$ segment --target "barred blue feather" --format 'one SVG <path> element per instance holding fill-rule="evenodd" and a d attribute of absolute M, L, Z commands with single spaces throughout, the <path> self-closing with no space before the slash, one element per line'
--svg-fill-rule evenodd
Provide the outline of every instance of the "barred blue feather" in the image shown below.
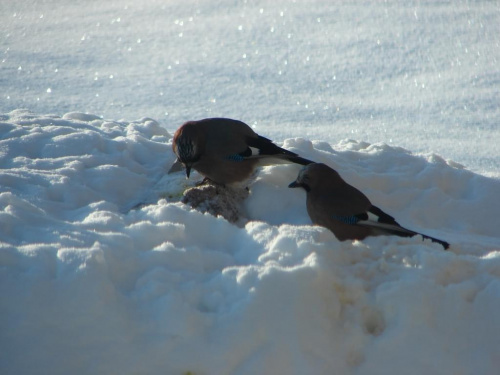
<path fill-rule="evenodd" d="M 239 154 L 231 154 L 233 155 L 228 155 L 224 158 L 231 161 L 240 162 L 244 160 L 245 159 L 244 156 L 243 156 Z"/>
<path fill-rule="evenodd" d="M 333 218 L 337 220 L 343 222 L 341 223 L 352 225 L 356 224 L 361 220 L 356 216 L 346 216 L 336 215 L 332 215 Z"/>

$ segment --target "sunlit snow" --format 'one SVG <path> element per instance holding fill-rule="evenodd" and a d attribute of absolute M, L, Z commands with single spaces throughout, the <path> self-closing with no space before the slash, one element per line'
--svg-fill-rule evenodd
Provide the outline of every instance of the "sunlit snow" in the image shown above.
<path fill-rule="evenodd" d="M 497 374 L 500 364 L 500 236 L 498 214 L 500 210 L 500 109 L 499 105 L 500 9 L 495 1 L 418 2 L 244 1 L 189 1 L 30 2 L 23 0 L 1 4 L 0 115 L 0 374 L 298 374 Z M 166 174 L 175 159 L 171 146 L 173 131 L 186 120 L 217 116 L 230 117 L 247 122 L 255 131 L 303 157 L 328 164 L 404 226 L 450 242 L 450 251 L 421 238 L 374 237 L 361 241 L 339 242 L 328 229 L 312 226 L 305 207 L 305 192 L 286 186 L 297 177 L 300 165 L 262 167 L 249 182 L 249 194 L 240 207 L 241 216 L 235 224 L 179 202 L 184 191 L 202 178 L 195 172 L 188 181 L 183 173 Z"/>

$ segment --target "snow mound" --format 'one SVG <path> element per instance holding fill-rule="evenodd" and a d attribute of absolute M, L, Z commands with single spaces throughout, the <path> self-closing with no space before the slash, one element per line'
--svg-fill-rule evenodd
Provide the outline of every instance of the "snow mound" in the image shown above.
<path fill-rule="evenodd" d="M 303 192 L 285 187 L 298 175 L 299 165 L 283 165 L 263 168 L 249 187 L 249 196 L 241 204 L 248 221 L 237 225 L 179 202 L 185 189 L 193 186 L 197 178 L 187 181 L 183 173 L 165 174 L 175 159 L 170 147 L 171 137 L 156 121 L 146 118 L 131 122 L 105 120 L 93 115 L 70 113 L 62 117 L 17 110 L 0 117 L 0 348 L 0 372 L 4 374 L 122 373 L 207 374 L 308 374 L 457 373 L 494 374 L 499 368 L 500 326 L 495 324 L 500 306 L 500 242 L 497 215 L 500 210 L 500 181 L 473 173 L 436 155 L 414 155 L 402 148 L 345 140 L 336 145 L 302 139 L 287 139 L 283 146 L 308 158 L 328 164 L 404 226 L 451 242 L 450 251 L 420 238 L 379 237 L 358 241 L 339 242 L 328 230 L 310 225 Z"/>

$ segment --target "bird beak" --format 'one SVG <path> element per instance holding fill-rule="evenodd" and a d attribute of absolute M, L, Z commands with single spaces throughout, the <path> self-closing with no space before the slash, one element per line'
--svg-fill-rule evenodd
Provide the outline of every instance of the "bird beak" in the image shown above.
<path fill-rule="evenodd" d="M 191 167 L 192 166 L 186 165 L 186 175 L 188 179 L 189 179 L 191 171 Z"/>
<path fill-rule="evenodd" d="M 296 181 L 294 181 L 287 186 L 290 188 L 294 188 L 301 187 L 301 185 Z"/>

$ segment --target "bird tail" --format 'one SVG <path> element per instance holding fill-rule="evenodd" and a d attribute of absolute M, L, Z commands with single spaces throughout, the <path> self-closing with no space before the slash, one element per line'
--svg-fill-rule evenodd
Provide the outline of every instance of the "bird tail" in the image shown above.
<path fill-rule="evenodd" d="M 424 239 L 428 239 L 435 243 L 438 243 L 443 246 L 446 251 L 450 246 L 448 242 L 420 233 L 409 230 L 399 225 L 400 224 L 394 225 L 395 224 L 377 223 L 371 222 L 367 223 L 361 222 L 357 223 L 361 225 L 366 225 L 377 228 L 381 229 L 387 233 L 392 234 L 403 237 L 412 237 L 418 235 L 422 236 Z"/>
<path fill-rule="evenodd" d="M 424 239 L 428 239 L 432 241 L 433 242 L 441 244 L 444 248 L 446 250 L 448 249 L 450 245 L 448 242 L 429 236 L 422 234 L 418 233 L 416 234 L 420 234 Z"/>
<path fill-rule="evenodd" d="M 448 242 L 420 233 L 412 231 L 402 227 L 398 228 L 394 228 L 388 229 L 390 231 L 394 234 L 399 236 L 406 237 L 412 237 L 416 235 L 419 235 L 423 237 L 423 239 L 427 239 L 430 240 L 435 243 L 438 243 L 443 246 L 443 247 L 446 251 L 450 246 Z"/>
<path fill-rule="evenodd" d="M 315 162 L 301 157 L 295 153 L 280 147 L 275 144 L 270 140 L 262 136 L 258 136 L 257 138 L 248 138 L 247 141 L 248 146 L 258 150 L 257 155 L 251 154 L 253 158 L 254 157 L 258 157 L 262 158 L 271 157 L 275 159 L 279 159 L 286 163 L 286 162 L 299 164 L 302 165 L 307 165 Z"/>
<path fill-rule="evenodd" d="M 260 159 L 258 165 L 263 166 L 279 164 L 288 164 L 293 163 L 301 165 L 306 165 L 310 164 L 314 162 L 296 155 L 282 154 L 276 154 L 272 155 L 258 155 L 252 158 L 256 159 Z"/>
<path fill-rule="evenodd" d="M 424 239 L 428 239 L 433 242 L 441 244 L 445 249 L 449 249 L 449 243 L 430 236 L 425 235 L 405 228 L 395 221 L 393 217 L 387 214 L 377 207 L 372 205 L 368 211 L 367 220 L 358 222 L 358 224 L 371 226 L 379 228 L 393 234 L 404 237 L 411 237 L 417 235 L 421 235 Z"/>
<path fill-rule="evenodd" d="M 288 156 L 287 154 L 286 159 L 289 160 L 291 162 L 302 165 L 306 165 L 314 163 L 313 161 L 306 159 L 297 155 L 293 156 Z"/>

